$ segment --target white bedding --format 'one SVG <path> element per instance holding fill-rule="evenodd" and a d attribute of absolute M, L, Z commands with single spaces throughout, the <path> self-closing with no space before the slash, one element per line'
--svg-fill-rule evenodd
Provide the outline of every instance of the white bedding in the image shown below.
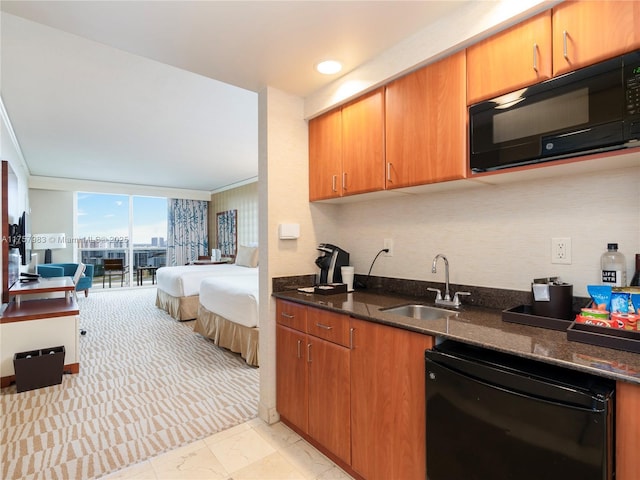
<path fill-rule="evenodd" d="M 253 276 L 257 276 L 258 267 L 254 268 L 245 267 L 233 264 L 220 264 L 216 265 L 197 265 L 175 266 L 162 267 L 157 270 L 156 277 L 158 289 L 174 297 L 184 297 L 198 295 L 200 290 L 200 284 L 203 279 L 210 277 Z"/>
<path fill-rule="evenodd" d="M 210 277 L 202 280 L 200 286 L 199 303 L 207 310 L 235 323 L 251 328 L 258 327 L 258 273 L 257 268 L 249 268 L 255 275 L 240 275 L 229 277 Z"/>

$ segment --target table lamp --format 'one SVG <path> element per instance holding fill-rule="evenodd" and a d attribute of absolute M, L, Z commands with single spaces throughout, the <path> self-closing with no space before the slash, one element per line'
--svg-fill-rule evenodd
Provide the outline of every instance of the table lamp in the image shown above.
<path fill-rule="evenodd" d="M 45 250 L 44 264 L 52 263 L 52 249 L 61 249 L 66 248 L 65 233 L 46 233 L 44 234 L 34 235 L 33 244 L 33 248 L 36 249 Z"/>

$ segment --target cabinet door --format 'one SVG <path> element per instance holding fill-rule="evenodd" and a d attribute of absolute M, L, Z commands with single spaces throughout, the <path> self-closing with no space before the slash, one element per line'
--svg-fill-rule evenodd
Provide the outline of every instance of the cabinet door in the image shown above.
<path fill-rule="evenodd" d="M 308 387 L 307 382 L 308 378 L 306 352 L 307 348 L 306 336 L 302 333 L 280 325 L 276 325 L 276 406 L 280 415 L 304 432 L 308 432 Z"/>
<path fill-rule="evenodd" d="M 384 105 L 384 89 L 378 89 L 344 106 L 342 110 L 342 146 L 343 176 L 342 181 L 343 195 L 349 195 L 380 190 L 384 189 L 384 117 L 383 113 Z"/>
<path fill-rule="evenodd" d="M 386 123 L 385 127 L 387 170 L 386 188 L 389 189 L 465 178 L 467 169 L 466 138 L 465 63 L 465 52 L 460 52 L 390 83 L 386 88 Z"/>
<path fill-rule="evenodd" d="M 432 337 L 379 324 L 352 319 L 353 337 L 354 344 L 351 351 L 352 467 L 366 479 L 426 479 L 425 374 L 424 351 L 433 347 Z"/>
<path fill-rule="evenodd" d="M 640 385 L 631 384 L 624 382 L 617 382 L 616 391 L 616 480 L 632 480 L 636 479 L 640 470 L 640 456 L 638 453 L 640 450 Z"/>
<path fill-rule="evenodd" d="M 570 71 L 640 48 L 640 1 L 601 1 L 566 1 L 553 8 L 553 63 L 554 75 Z"/>
<path fill-rule="evenodd" d="M 467 104 L 472 104 L 540 82 L 551 77 L 552 73 L 551 20 L 551 11 L 549 10 L 530 19 L 471 46 L 467 50 Z"/>
<path fill-rule="evenodd" d="M 349 349 L 327 341 L 308 336 L 309 404 L 309 435 L 335 455 L 347 463 L 351 462 L 350 395 L 350 378 Z"/>
<path fill-rule="evenodd" d="M 308 125 L 309 143 L 309 201 L 338 197 L 341 195 L 342 169 L 342 127 L 341 110 L 337 109 L 310 120 Z"/>

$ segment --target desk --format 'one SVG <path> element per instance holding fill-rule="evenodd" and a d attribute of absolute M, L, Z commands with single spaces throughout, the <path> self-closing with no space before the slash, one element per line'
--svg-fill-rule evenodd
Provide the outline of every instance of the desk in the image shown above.
<path fill-rule="evenodd" d="M 12 287 L 9 294 L 15 295 L 16 300 L 8 304 L 0 319 L 0 387 L 4 388 L 15 380 L 13 357 L 15 353 L 46 348 L 61 345 L 65 346 L 65 371 L 78 374 L 80 349 L 79 340 L 79 309 L 74 297 L 31 300 L 18 301 L 21 294 L 45 293 L 57 291 L 68 291 L 69 282 L 74 289 L 71 277 L 57 277 L 49 279 L 40 278 L 39 282 L 31 282 Z"/>
<path fill-rule="evenodd" d="M 14 296 L 16 305 L 19 309 L 21 305 L 21 296 L 31 294 L 40 294 L 54 292 L 64 292 L 67 303 L 70 303 L 70 294 L 76 289 L 72 277 L 56 277 L 46 278 L 40 277 L 35 281 L 27 282 L 23 283 L 18 281 L 9 289 L 9 295 Z"/>
<path fill-rule="evenodd" d="M 143 284 L 143 277 L 144 271 L 148 271 L 150 273 L 152 281 L 152 284 L 155 284 L 156 272 L 159 267 L 151 266 L 140 266 L 136 268 L 137 285 L 140 286 Z"/>

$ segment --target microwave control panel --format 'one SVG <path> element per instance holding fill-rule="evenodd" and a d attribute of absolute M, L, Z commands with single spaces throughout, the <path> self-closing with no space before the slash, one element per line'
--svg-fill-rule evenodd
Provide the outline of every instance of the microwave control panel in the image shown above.
<path fill-rule="evenodd" d="M 625 117 L 624 121 L 625 127 L 625 138 L 629 141 L 636 140 L 640 140 L 640 51 L 635 51 L 623 57 L 624 67 L 623 73 L 624 77 L 625 99 Z"/>
<path fill-rule="evenodd" d="M 625 85 L 626 89 L 626 104 L 627 114 L 632 116 L 640 114 L 640 64 L 633 66 L 629 66 L 627 72 Z"/>

